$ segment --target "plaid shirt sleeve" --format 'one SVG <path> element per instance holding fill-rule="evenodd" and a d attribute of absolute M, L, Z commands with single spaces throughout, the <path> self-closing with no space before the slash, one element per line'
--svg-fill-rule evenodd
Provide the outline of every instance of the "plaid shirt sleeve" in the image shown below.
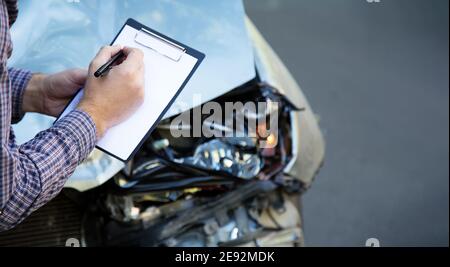
<path fill-rule="evenodd" d="M 1 171 L 0 188 L 0 230 L 6 230 L 18 224 L 32 212 L 52 199 L 60 192 L 69 176 L 73 173 L 75 169 L 89 154 L 94 148 L 96 140 L 95 126 L 89 115 L 82 111 L 75 110 L 59 121 L 51 128 L 38 134 L 34 139 L 20 146 L 15 145 L 13 132 L 8 130 L 9 126 L 2 124 L 2 148 L 0 162 Z M 3 136 L 9 134 L 9 140 L 4 140 Z"/>
<path fill-rule="evenodd" d="M 30 72 L 5 68 L 12 48 L 9 33 L 10 20 L 7 12 L 16 14 L 15 10 L 15 0 L 0 0 L 0 146 L 0 231 L 10 229 L 19 223 L 31 213 L 49 201 L 60 192 L 67 179 L 94 148 L 96 140 L 96 129 L 92 118 L 86 113 L 76 109 L 59 121 L 51 128 L 38 134 L 34 139 L 22 145 L 17 145 L 11 126 L 11 119 L 18 120 L 22 115 L 22 103 L 23 93 L 31 77 Z"/>

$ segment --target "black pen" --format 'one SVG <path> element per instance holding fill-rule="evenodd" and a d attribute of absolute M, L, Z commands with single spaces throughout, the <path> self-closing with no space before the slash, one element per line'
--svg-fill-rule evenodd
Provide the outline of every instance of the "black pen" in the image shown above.
<path fill-rule="evenodd" d="M 125 56 L 124 52 L 121 50 L 120 52 L 115 55 L 107 62 L 98 69 L 94 74 L 95 77 L 98 78 L 105 75 L 112 67 L 113 65 L 114 64 L 123 57 Z"/>

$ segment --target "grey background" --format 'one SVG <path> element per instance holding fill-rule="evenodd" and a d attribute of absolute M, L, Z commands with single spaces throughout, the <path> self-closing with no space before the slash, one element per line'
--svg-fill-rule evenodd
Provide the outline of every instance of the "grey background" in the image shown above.
<path fill-rule="evenodd" d="M 449 72 L 448 0 L 383 0 L 379 3 L 369 3 L 365 0 L 245 0 L 247 13 L 283 60 L 298 81 L 316 113 L 320 115 L 322 128 L 327 142 L 327 152 L 325 165 L 312 188 L 304 196 L 304 215 L 307 246 L 363 246 L 367 238 L 374 237 L 379 239 L 382 246 L 449 246 Z"/>

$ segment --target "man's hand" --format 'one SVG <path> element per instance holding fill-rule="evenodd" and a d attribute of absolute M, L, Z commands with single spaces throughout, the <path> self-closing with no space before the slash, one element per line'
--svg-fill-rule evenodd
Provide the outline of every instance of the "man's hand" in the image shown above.
<path fill-rule="evenodd" d="M 23 112 L 35 112 L 51 116 L 56 117 L 61 113 L 75 93 L 85 84 L 87 76 L 87 71 L 80 69 L 73 69 L 51 75 L 35 74 L 30 81 L 25 91 L 23 101 Z"/>
<path fill-rule="evenodd" d="M 144 72 L 143 53 L 139 49 L 127 48 L 122 48 L 118 46 L 109 46 L 101 49 L 89 66 L 88 76 L 84 92 L 84 96 L 79 105 L 78 108 L 88 113 L 93 119 L 96 125 L 98 137 L 102 137 L 106 130 L 120 123 L 130 116 L 142 103 L 144 99 Z M 108 74 L 103 77 L 95 78 L 94 74 L 97 69 L 108 61 L 111 57 L 121 51 L 122 49 L 126 57 L 125 60 L 111 69 Z"/>

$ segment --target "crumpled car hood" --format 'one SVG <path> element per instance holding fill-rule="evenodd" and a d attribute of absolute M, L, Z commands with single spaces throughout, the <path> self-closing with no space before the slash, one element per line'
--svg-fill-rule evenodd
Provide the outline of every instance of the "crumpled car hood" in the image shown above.
<path fill-rule="evenodd" d="M 101 46 L 109 44 L 128 18 L 134 18 L 142 23 L 206 54 L 206 59 L 167 113 L 166 118 L 190 109 L 197 105 L 215 98 L 249 81 L 255 77 L 254 55 L 245 24 L 245 11 L 241 0 L 117 0 L 66 0 L 42 0 L 38 1 L 19 1 L 19 17 L 11 31 L 14 47 L 13 55 L 9 62 L 10 66 L 27 69 L 37 72 L 51 73 L 74 67 L 87 67 L 89 63 Z M 112 158 L 96 150 L 84 164 L 79 167 L 67 183 L 65 187 L 73 187 L 79 190 L 86 190 L 104 182 L 124 167 L 123 163 Z M 14 126 L 18 142 L 22 143 L 34 137 L 36 133 L 51 126 L 55 119 L 35 114 L 28 114 L 20 124 Z"/>

